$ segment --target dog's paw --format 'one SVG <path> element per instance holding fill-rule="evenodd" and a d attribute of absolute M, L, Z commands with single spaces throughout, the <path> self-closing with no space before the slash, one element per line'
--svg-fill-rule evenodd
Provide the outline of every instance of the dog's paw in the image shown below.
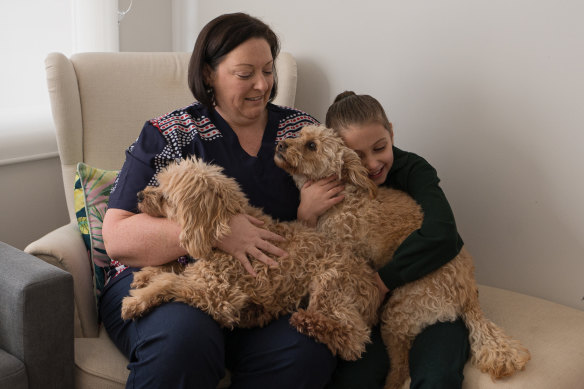
<path fill-rule="evenodd" d="M 483 348 L 480 353 L 474 356 L 477 365 L 482 372 L 490 375 L 493 380 L 510 376 L 519 371 L 523 370 L 528 362 L 531 358 L 530 352 L 516 340 L 510 340 L 504 348 L 495 349 Z"/>
<path fill-rule="evenodd" d="M 141 272 L 135 272 L 133 281 L 130 285 L 131 288 L 136 289 L 142 288 L 148 285 L 150 280 L 151 276 L 149 273 L 140 271 Z"/>
<path fill-rule="evenodd" d="M 290 324 L 296 328 L 301 333 L 314 338 L 320 342 L 325 344 L 333 354 L 338 356 L 345 360 L 356 360 L 360 358 L 365 351 L 365 346 L 370 340 L 368 331 L 358 331 L 357 328 L 347 325 L 341 325 L 338 321 L 327 317 L 318 312 L 310 312 L 303 310 L 299 310 L 290 317 Z"/>
<path fill-rule="evenodd" d="M 146 303 L 142 300 L 134 296 L 129 296 L 124 298 L 122 302 L 121 315 L 122 319 L 125 320 L 135 319 L 142 316 L 145 312 L 149 310 L 149 308 Z"/>

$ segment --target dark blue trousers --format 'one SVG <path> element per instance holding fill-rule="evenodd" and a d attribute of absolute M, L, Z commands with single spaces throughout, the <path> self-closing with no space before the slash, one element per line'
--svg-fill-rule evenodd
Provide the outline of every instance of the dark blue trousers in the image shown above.
<path fill-rule="evenodd" d="M 461 319 L 454 322 L 438 323 L 428 327 L 416 337 L 411 348 L 409 360 L 411 381 L 410 389 L 427 389 L 431 388 L 454 389 L 462 387 L 464 366 L 469 356 L 470 349 L 468 337 L 468 330 Z M 372 331 L 372 343 L 368 344 L 364 357 L 356 361 L 344 361 L 340 360 L 327 389 L 383 389 L 390 363 L 378 326 Z"/>
<path fill-rule="evenodd" d="M 137 320 L 123 321 L 120 316 L 122 298 L 128 295 L 135 269 L 127 269 L 108 284 L 101 298 L 100 313 L 104 325 L 111 339 L 129 360 L 130 375 L 125 388 L 174 388 L 204 388 L 215 389 L 227 368 L 231 371 L 232 388 L 280 388 L 301 389 L 323 388 L 330 378 L 337 361 L 325 346 L 299 333 L 288 324 L 289 316 L 283 317 L 262 328 L 226 330 L 221 328 L 213 319 L 198 309 L 176 302 L 164 304 Z"/>

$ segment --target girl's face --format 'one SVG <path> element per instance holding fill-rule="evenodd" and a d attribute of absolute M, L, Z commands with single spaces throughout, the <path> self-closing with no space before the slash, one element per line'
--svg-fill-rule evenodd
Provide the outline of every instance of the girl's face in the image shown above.
<path fill-rule="evenodd" d="M 259 38 L 251 38 L 238 46 L 230 52 L 226 56 L 208 76 L 208 83 L 213 87 L 218 111 L 230 125 L 253 125 L 262 118 L 274 83 L 273 70 L 273 60 L 269 45 L 266 40 Z"/>
<path fill-rule="evenodd" d="M 393 153 L 392 149 L 393 141 L 393 132 L 388 131 L 382 124 L 374 122 L 363 124 L 351 125 L 341 130 L 340 134 L 346 145 L 355 151 L 361 159 L 363 164 L 368 170 L 370 179 L 374 181 L 376 185 L 381 185 L 386 179 L 393 162 Z"/>

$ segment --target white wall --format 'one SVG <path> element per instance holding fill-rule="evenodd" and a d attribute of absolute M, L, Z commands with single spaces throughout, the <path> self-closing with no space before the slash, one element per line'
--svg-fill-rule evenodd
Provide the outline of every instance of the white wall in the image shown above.
<path fill-rule="evenodd" d="M 527 293 L 584 309 L 584 172 L 584 157 L 581 151 L 584 144 L 584 23 L 584 3 L 580 1 L 491 0 L 487 1 L 448 0 L 436 1 L 319 1 L 299 0 L 287 5 L 272 1 L 248 0 L 244 3 L 234 0 L 199 1 L 199 28 L 212 18 L 224 12 L 244 11 L 261 18 L 273 27 L 281 38 L 284 50 L 292 52 L 297 58 L 299 69 L 297 106 L 323 119 L 326 109 L 336 94 L 346 89 L 373 95 L 385 106 L 395 126 L 397 146 L 425 156 L 438 170 L 445 191 L 453 207 L 461 234 L 476 261 L 477 278 L 483 283 Z"/>
<path fill-rule="evenodd" d="M 50 231 L 68 223 L 69 219 L 65 200 L 59 157 L 53 157 L 45 159 L 0 165 L 0 177 L 2 181 L 0 195 L 0 240 L 22 250 L 30 243 L 44 235 Z"/>
<path fill-rule="evenodd" d="M 119 26 L 120 34 L 120 51 L 128 51 L 132 52 L 149 51 L 153 52 L 168 51 L 172 51 L 172 32 L 171 21 L 172 17 L 170 3 L 169 1 L 151 0 L 118 0 L 119 10 L 123 12 L 131 6 L 130 10 L 123 18 Z"/>
<path fill-rule="evenodd" d="M 584 142 L 584 73 L 583 26 L 584 3 L 577 1 L 494 0 L 488 1 L 443 0 L 439 2 L 370 0 L 365 2 L 298 0 L 288 5 L 268 0 L 224 1 L 199 1 L 197 9 L 198 30 L 210 19 L 224 12 L 245 11 L 268 22 L 280 36 L 284 49 L 296 55 L 299 68 L 297 106 L 323 119 L 326 109 L 336 94 L 345 89 L 373 95 L 382 102 L 395 126 L 397 146 L 422 154 L 437 168 L 445 191 L 453 207 L 461 234 L 476 261 L 477 277 L 481 283 L 507 288 L 584 309 L 584 208 L 583 157 L 579 149 Z M 120 48 L 124 51 L 157 51 L 172 50 L 171 2 L 134 1 L 133 9 L 120 26 Z M 13 193 L 0 195 L 3 212 L 0 240 L 10 233 L 10 220 L 20 217 L 35 223 L 35 215 L 25 215 L 26 202 L 42 201 L 28 187 L 20 197 Z M 25 175 L 16 167 L 0 167 L 3 190 Z M 62 191 L 58 166 L 48 160 L 52 181 L 59 180 L 51 193 Z M 67 215 L 57 195 L 52 202 L 60 215 Z M 40 179 L 43 169 L 28 164 L 27 169 L 38 172 L 29 183 Z M 20 203 L 21 212 L 11 212 L 5 204 Z M 49 231 L 54 226 L 42 226 L 43 231 Z M 35 188 L 51 184 L 41 181 Z"/>

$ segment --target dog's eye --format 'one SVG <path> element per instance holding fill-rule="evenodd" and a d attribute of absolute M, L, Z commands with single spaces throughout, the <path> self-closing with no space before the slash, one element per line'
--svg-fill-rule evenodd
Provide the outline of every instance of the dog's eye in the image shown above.
<path fill-rule="evenodd" d="M 317 147 L 316 143 L 312 141 L 311 141 L 306 144 L 306 145 L 308 149 L 312 151 L 316 151 Z"/>

